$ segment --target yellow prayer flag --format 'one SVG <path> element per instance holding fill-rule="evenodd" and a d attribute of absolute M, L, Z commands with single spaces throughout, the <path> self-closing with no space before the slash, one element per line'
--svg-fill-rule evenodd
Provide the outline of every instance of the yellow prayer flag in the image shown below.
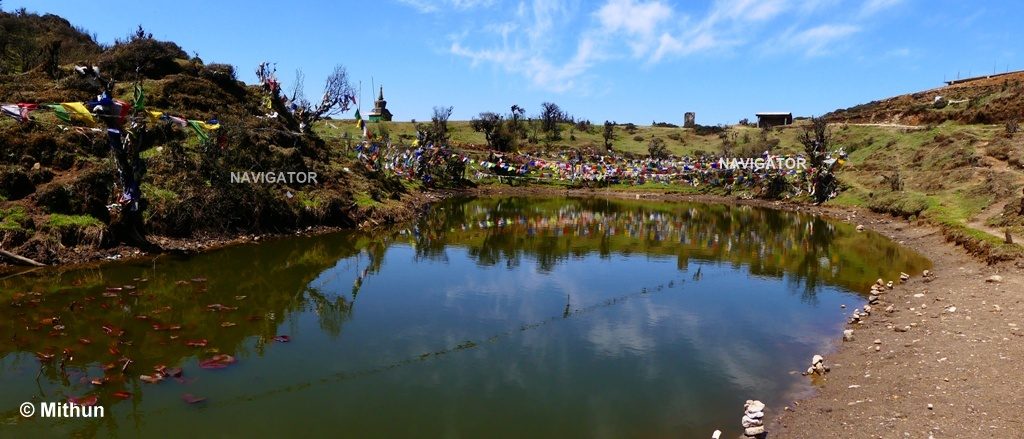
<path fill-rule="evenodd" d="M 86 122 L 91 125 L 96 123 L 93 116 L 83 103 L 79 102 L 70 102 L 60 104 L 68 113 L 72 120 Z"/>

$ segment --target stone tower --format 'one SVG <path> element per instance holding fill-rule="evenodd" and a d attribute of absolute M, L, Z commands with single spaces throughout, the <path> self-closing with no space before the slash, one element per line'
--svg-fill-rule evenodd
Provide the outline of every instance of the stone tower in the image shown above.
<path fill-rule="evenodd" d="M 686 112 L 684 115 L 684 125 L 683 123 L 684 128 L 693 128 L 696 126 L 695 117 L 695 112 Z"/>
<path fill-rule="evenodd" d="M 387 102 L 383 96 L 383 88 L 381 87 L 379 92 L 379 96 L 375 102 L 374 109 L 369 113 L 368 118 L 371 121 L 392 121 L 392 113 L 386 108 Z"/>

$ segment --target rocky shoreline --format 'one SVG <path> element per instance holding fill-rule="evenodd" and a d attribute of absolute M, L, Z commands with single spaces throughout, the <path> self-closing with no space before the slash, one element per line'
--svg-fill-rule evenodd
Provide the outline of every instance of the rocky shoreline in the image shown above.
<path fill-rule="evenodd" d="M 815 394 L 774 411 L 775 415 L 764 423 L 767 437 L 780 438 L 1001 438 L 1024 439 L 1024 426 L 1015 410 L 1024 400 L 1024 385 L 1012 371 L 1024 355 L 1024 260 L 988 264 L 948 240 L 938 226 L 895 218 L 861 209 L 814 206 L 787 202 L 725 198 L 720 196 L 593 190 L 557 190 L 546 188 L 486 188 L 477 190 L 480 195 L 525 195 L 600 196 L 636 199 L 736 204 L 806 212 L 858 225 L 858 230 L 873 230 L 929 258 L 934 266 L 925 275 L 894 280 L 891 290 L 887 279 L 874 287 L 875 302 L 865 316 L 862 309 L 848 325 L 847 332 L 837 335 L 833 351 L 823 353 L 827 358 L 829 373 L 814 378 Z"/>

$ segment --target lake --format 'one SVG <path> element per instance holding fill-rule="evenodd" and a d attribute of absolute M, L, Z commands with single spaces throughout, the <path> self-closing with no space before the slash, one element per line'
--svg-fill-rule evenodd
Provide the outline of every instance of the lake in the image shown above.
<path fill-rule="evenodd" d="M 900 271 L 916 274 L 930 267 L 928 260 L 872 232 L 805 214 L 740 206 L 585 198 L 503 198 L 454 199 L 436 205 L 416 223 L 392 230 L 290 238 L 230 247 L 186 258 L 169 256 L 90 269 L 34 271 L 0 281 L 0 437 L 137 436 L 267 437 L 280 436 L 376 438 L 662 438 L 709 437 L 716 428 L 736 437 L 745 399 L 766 401 L 769 419 L 793 399 L 814 390 L 809 378 L 799 375 L 814 354 L 834 349 L 848 314 L 865 303 L 868 287 L 878 278 L 897 281 Z M 17 413 L 20 403 L 65 402 L 68 398 L 105 407 L 103 419 L 25 419 Z"/>

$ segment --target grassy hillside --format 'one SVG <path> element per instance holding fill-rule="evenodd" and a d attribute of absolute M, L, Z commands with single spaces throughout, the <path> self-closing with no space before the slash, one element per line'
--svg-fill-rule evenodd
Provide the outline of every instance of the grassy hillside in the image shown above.
<path fill-rule="evenodd" d="M 402 208 L 421 185 L 360 166 L 352 146 L 362 137 L 353 120 L 318 121 L 311 133 L 300 133 L 297 121 L 282 107 L 278 118 L 265 118 L 265 91 L 237 80 L 234 66 L 210 63 L 188 55 L 172 42 L 157 41 L 141 31 L 109 47 L 99 46 L 88 34 L 59 17 L 0 12 L 0 103 L 85 101 L 96 96 L 96 88 L 73 73 L 75 63 L 95 64 L 119 81 L 114 96 L 129 101 L 136 79 L 146 92 L 148 107 L 199 120 L 220 119 L 222 142 L 204 142 L 186 130 L 155 127 L 143 137 L 141 157 L 148 171 L 142 181 L 145 229 L 159 238 L 198 240 L 263 232 L 284 232 L 317 225 L 349 225 L 371 213 Z M 857 206 L 943 225 L 947 236 L 994 260 L 1020 254 L 1020 247 L 1001 244 L 1004 231 L 1024 237 L 1024 135 L 1011 129 L 1024 110 L 1024 75 L 1009 75 L 874 102 L 829 114 L 833 150 L 842 147 L 851 155 L 838 173 L 843 191 L 831 204 Z M 22 124 L 8 118 L 0 119 L 0 247 L 46 262 L 60 262 L 132 241 L 117 212 L 107 208 L 117 200 L 117 169 L 103 133 L 65 127 L 50 113 L 38 112 L 34 123 Z M 533 129 L 517 143 L 520 152 L 538 153 L 577 150 L 587 153 L 646 156 L 650 141 L 660 139 L 674 156 L 755 156 L 767 149 L 783 154 L 803 152 L 798 138 L 808 124 L 798 120 L 796 125 L 767 130 L 744 126 L 690 128 L 616 125 L 610 151 L 604 148 L 603 128 L 561 124 L 561 138 L 549 141 Z M 229 173 L 250 170 L 317 172 L 319 184 L 230 185 Z M 486 153 L 484 133 L 473 131 L 468 121 L 451 121 L 448 134 L 456 150 Z M 417 126 L 410 122 L 369 123 L 372 131 L 400 146 L 412 144 Z M 648 183 L 642 186 L 619 186 L 613 189 L 689 191 L 694 188 Z M 49 46 L 48 56 L 34 59 L 27 55 Z M 946 105 L 933 104 L 940 94 Z"/>
<path fill-rule="evenodd" d="M 698 134 L 694 129 L 637 125 L 631 133 L 624 124 L 615 125 L 611 151 L 615 153 L 624 153 L 647 156 L 650 139 L 657 138 L 663 140 L 671 153 L 678 156 L 713 155 L 722 154 L 723 139 L 728 139 L 736 144 L 736 152 L 746 152 L 743 148 L 754 148 L 758 144 L 761 130 L 755 127 L 739 126 L 725 127 L 724 138 L 719 134 Z M 528 152 L 539 151 L 556 151 L 564 149 L 604 152 L 603 127 L 596 125 L 589 131 L 576 130 L 573 124 L 563 122 L 561 140 L 543 141 L 543 134 L 535 143 L 522 138 L 519 150 Z M 449 121 L 450 141 L 457 147 L 472 150 L 484 150 L 487 146 L 484 133 L 473 131 L 469 121 Z M 394 144 L 411 144 L 416 132 L 415 124 L 411 122 L 369 122 L 370 131 L 379 137 L 381 133 L 387 133 Z M 318 126 L 318 131 L 326 140 L 343 142 L 347 139 L 359 139 L 361 135 L 353 119 L 322 121 Z M 775 128 L 767 132 L 769 141 L 778 141 L 779 152 L 795 152 L 799 150 L 797 141 L 802 125 Z"/>
<path fill-rule="evenodd" d="M 936 124 L 948 121 L 984 124 L 1003 123 L 1014 120 L 1019 122 L 1024 112 L 1024 71 L 991 77 L 977 79 L 924 91 L 889 98 L 835 111 L 826 115 L 830 121 L 841 122 L 916 125 Z"/>

